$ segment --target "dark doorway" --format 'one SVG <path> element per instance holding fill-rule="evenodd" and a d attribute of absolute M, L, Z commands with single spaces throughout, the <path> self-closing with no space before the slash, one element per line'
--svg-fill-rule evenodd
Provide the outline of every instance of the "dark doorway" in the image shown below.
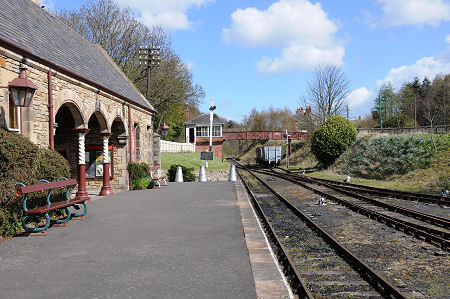
<path fill-rule="evenodd" d="M 195 137 L 194 132 L 195 134 L 195 128 L 189 128 L 189 143 L 194 143 Z"/>

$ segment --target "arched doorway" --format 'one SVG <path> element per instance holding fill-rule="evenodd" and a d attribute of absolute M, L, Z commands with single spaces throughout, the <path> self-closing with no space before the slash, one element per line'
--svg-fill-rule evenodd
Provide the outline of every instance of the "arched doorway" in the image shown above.
<path fill-rule="evenodd" d="M 76 178 L 78 175 L 78 137 L 74 134 L 73 129 L 84 126 L 84 122 L 80 111 L 76 105 L 70 102 L 65 102 L 58 110 L 55 117 L 55 130 L 54 139 L 55 151 L 56 151 L 66 158 L 70 166 L 71 177 Z"/>
<path fill-rule="evenodd" d="M 108 132 L 108 128 L 106 120 L 103 114 L 99 111 L 95 111 L 90 117 L 88 121 L 88 127 L 89 131 L 86 135 L 85 140 L 85 152 L 86 174 L 86 181 L 87 189 L 99 189 L 102 187 L 103 179 L 103 140 L 102 133 Z M 113 178 L 112 171 L 110 171 L 111 178 Z M 112 155 L 112 150 L 110 156 Z"/>
<path fill-rule="evenodd" d="M 127 141 L 129 140 L 129 136 L 127 135 L 126 128 L 122 119 L 118 115 L 112 123 L 111 128 L 111 132 L 110 143 L 113 147 L 113 159 L 110 166 L 113 170 L 114 177 L 111 181 L 111 187 L 119 189 L 123 189 L 127 188 L 128 184 L 128 180 L 127 165 L 128 159 L 118 159 L 115 157 L 128 157 L 128 152 Z"/>

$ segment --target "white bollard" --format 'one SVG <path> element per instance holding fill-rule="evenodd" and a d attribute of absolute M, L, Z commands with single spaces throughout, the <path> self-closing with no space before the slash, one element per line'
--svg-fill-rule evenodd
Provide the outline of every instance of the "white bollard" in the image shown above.
<path fill-rule="evenodd" d="M 183 182 L 183 175 L 182 168 L 183 167 L 179 166 L 178 165 L 175 179 L 175 182 Z"/>
<path fill-rule="evenodd" d="M 206 166 L 202 165 L 201 164 L 200 169 L 199 175 L 198 182 L 207 182 L 206 171 L 205 172 L 205 167 Z"/>
<path fill-rule="evenodd" d="M 235 166 L 234 164 L 230 164 L 229 178 L 228 181 L 235 182 L 237 181 Z"/>

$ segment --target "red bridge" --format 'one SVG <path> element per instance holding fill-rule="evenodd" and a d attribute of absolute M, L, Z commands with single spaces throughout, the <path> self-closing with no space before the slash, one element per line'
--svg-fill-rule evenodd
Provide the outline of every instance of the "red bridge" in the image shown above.
<path fill-rule="evenodd" d="M 224 131 L 223 134 L 225 140 L 284 140 L 285 138 L 284 136 L 285 132 L 281 131 L 234 131 L 236 132 L 228 131 Z M 290 140 L 304 140 L 309 138 L 311 136 L 307 133 L 303 132 L 287 132 L 290 136 Z"/>

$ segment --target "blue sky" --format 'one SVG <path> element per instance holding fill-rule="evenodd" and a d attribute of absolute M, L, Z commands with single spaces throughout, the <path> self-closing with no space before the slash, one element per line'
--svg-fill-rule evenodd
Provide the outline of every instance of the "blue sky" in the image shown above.
<path fill-rule="evenodd" d="M 217 107 L 216 112 L 221 116 L 238 121 L 254 107 L 259 110 L 266 109 L 270 107 L 296 109 L 300 104 L 299 98 L 304 92 L 314 66 L 327 63 L 341 65 L 351 83 L 352 92 L 348 98 L 351 119 L 369 113 L 378 89 L 384 82 L 391 81 L 396 89 L 404 82 L 419 76 L 433 78 L 438 74 L 450 74 L 450 1 L 442 0 L 325 0 L 321 1 L 291 0 L 268 1 L 264 0 L 118 0 L 120 5 L 131 7 L 146 25 L 161 24 L 172 37 L 174 49 L 191 68 L 195 82 L 203 86 L 207 95 L 200 109 L 207 112 L 212 96 Z M 40 0 L 49 9 L 72 9 L 82 5 L 86 1 L 52 0 Z"/>

